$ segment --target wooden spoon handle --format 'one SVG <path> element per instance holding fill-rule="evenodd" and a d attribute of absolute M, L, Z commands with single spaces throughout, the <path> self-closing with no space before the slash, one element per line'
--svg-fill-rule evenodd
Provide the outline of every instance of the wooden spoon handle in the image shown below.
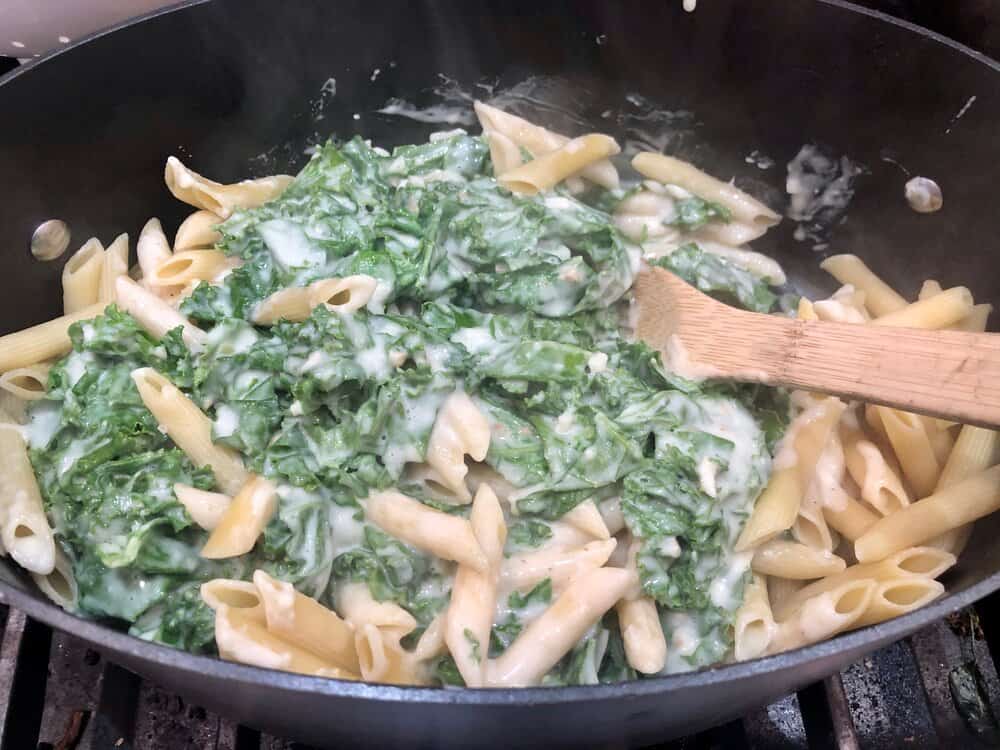
<path fill-rule="evenodd" d="M 699 342 L 699 358 L 744 379 L 817 391 L 987 427 L 1000 427 L 1000 335 L 943 330 L 926 330 L 798 320 L 739 312 L 728 322 L 743 324 L 730 326 L 728 334 L 714 342 Z"/>

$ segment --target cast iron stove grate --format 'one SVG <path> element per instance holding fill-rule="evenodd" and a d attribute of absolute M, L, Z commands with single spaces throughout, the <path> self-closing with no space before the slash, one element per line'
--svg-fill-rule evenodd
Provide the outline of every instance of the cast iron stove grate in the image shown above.
<path fill-rule="evenodd" d="M 1000 683 L 992 654 L 1000 652 L 1000 598 L 1000 594 L 879 651 L 837 675 L 722 726 L 656 747 L 664 750 L 724 748 L 775 750 L 924 748 L 931 747 L 968 748 L 1000 746 L 1000 732 L 994 717 L 1000 715 Z M 260 733 L 195 706 L 109 662 L 72 635 L 52 630 L 18 612 L 0 606 L 0 750 L 311 750 L 306 746 Z"/>

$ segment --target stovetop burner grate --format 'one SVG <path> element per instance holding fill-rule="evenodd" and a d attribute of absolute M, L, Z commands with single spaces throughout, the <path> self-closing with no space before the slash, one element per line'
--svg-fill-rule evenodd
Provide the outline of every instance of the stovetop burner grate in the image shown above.
<path fill-rule="evenodd" d="M 998 746 L 1000 735 L 995 717 L 1000 714 L 1000 684 L 992 654 L 1000 650 L 1000 596 L 996 596 L 883 649 L 836 675 L 722 726 L 659 746 L 663 749 L 704 750 L 711 748 L 767 750 L 883 750 L 937 747 L 964 748 Z M 310 750 L 307 746 L 262 734 L 195 706 L 109 662 L 72 635 L 52 630 L 17 611 L 0 606 L 0 750 Z"/>

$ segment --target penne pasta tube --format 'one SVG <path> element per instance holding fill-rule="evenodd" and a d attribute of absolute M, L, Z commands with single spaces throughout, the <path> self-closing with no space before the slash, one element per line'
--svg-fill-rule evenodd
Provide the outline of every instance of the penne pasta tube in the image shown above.
<path fill-rule="evenodd" d="M 941 293 L 943 289 L 938 281 L 931 279 L 924 281 L 919 291 L 917 299 L 920 300 L 924 300 Z"/>
<path fill-rule="evenodd" d="M 39 364 L 39 363 L 65 354 L 73 347 L 68 332 L 71 325 L 82 320 L 88 320 L 103 314 L 104 304 L 97 303 L 67 315 L 0 337 L 0 373 Z"/>
<path fill-rule="evenodd" d="M 765 230 L 781 221 L 779 215 L 762 203 L 730 183 L 722 181 L 703 172 L 687 162 L 666 155 L 648 152 L 644 152 L 635 156 L 632 161 L 633 168 L 644 176 L 664 184 L 676 185 L 706 200 L 715 202 L 725 207 L 731 214 L 735 221 Z"/>
<path fill-rule="evenodd" d="M 778 620 L 785 620 L 809 598 L 816 595 L 835 588 L 846 582 L 868 579 L 878 582 L 916 577 L 936 578 L 956 563 L 955 556 L 942 550 L 929 547 L 912 547 L 893 554 L 877 562 L 852 565 L 841 572 L 811 583 L 781 601 L 772 600 L 775 615 Z"/>
<path fill-rule="evenodd" d="M 98 301 L 107 304 L 116 301 L 116 281 L 118 277 L 128 274 L 128 258 L 129 254 L 128 243 L 128 235 L 123 233 L 119 235 L 104 252 L 98 296 Z"/>
<path fill-rule="evenodd" d="M 78 603 L 78 586 L 69 560 L 57 547 L 52 571 L 47 574 L 42 574 L 34 572 L 30 574 L 38 588 L 54 603 L 68 612 L 76 612 Z"/>
<path fill-rule="evenodd" d="M 623 530 L 626 526 L 621 506 L 621 497 L 615 496 L 601 501 L 597 506 L 609 535 L 614 535 Z"/>
<path fill-rule="evenodd" d="M 445 641 L 445 630 L 446 618 L 444 613 L 439 613 L 429 624 L 413 649 L 412 658 L 418 662 L 425 662 L 443 655 L 448 651 Z"/>
<path fill-rule="evenodd" d="M 266 618 L 262 598 L 256 585 L 248 581 L 225 579 L 212 579 L 202 584 L 200 588 L 200 596 L 208 607 L 217 612 L 224 607 L 239 612 L 241 618 L 251 620 L 262 625 L 266 625 Z"/>
<path fill-rule="evenodd" d="M 99 302 L 100 282 L 104 264 L 105 251 L 101 243 L 95 238 L 91 238 L 75 253 L 67 261 L 63 268 L 62 275 L 63 301 L 64 313 L 69 316 Z"/>
<path fill-rule="evenodd" d="M 226 185 L 209 180 L 184 166 L 176 157 L 170 156 L 167 161 L 164 176 L 167 187 L 176 198 L 195 207 L 213 212 L 220 218 L 228 218 L 235 209 L 259 206 L 277 197 L 293 182 L 294 178 L 287 175 L 280 175 L 243 181 Z"/>
<path fill-rule="evenodd" d="M 666 662 L 667 646 L 665 637 L 655 601 L 646 595 L 634 598 L 624 598 L 617 603 L 616 609 L 627 661 L 630 666 L 642 674 L 656 674 L 663 670 Z"/>
<path fill-rule="evenodd" d="M 133 316 L 146 331 L 155 338 L 159 339 L 175 328 L 182 327 L 182 339 L 188 347 L 195 349 L 201 346 L 205 339 L 205 332 L 195 326 L 165 301 L 148 290 L 143 288 L 126 276 L 120 276 L 116 281 L 117 302 L 119 306 Z"/>
<path fill-rule="evenodd" d="M 803 495 L 815 472 L 818 459 L 845 407 L 840 400 L 832 397 L 818 400 L 795 418 L 786 433 L 774 461 L 774 469 L 769 482 L 756 502 L 753 510 L 736 544 L 735 551 L 745 551 L 771 539 L 792 526 L 799 514 Z"/>
<path fill-rule="evenodd" d="M 954 287 L 935 296 L 909 304 L 906 307 L 873 319 L 871 324 L 881 326 L 918 328 L 925 329 L 939 329 L 946 328 L 967 317 L 973 310 L 973 298 L 967 287 Z"/>
<path fill-rule="evenodd" d="M 936 580 L 920 576 L 913 576 L 908 578 L 884 581 L 877 584 L 873 592 L 871 601 L 865 611 L 852 625 L 856 628 L 878 623 L 907 613 L 924 606 L 940 596 L 944 593 L 944 586 Z"/>
<path fill-rule="evenodd" d="M 30 572 L 46 577 L 53 572 L 56 560 L 56 547 L 53 532 L 45 513 L 41 493 L 27 451 L 27 446 L 20 430 L 4 428 L 0 430 L 0 539 L 5 550 L 17 563 Z"/>
<path fill-rule="evenodd" d="M 819 550 L 833 551 L 834 545 L 834 539 L 824 517 L 822 504 L 813 502 L 808 504 L 804 503 L 800 506 L 799 512 L 790 530 L 793 538 L 797 543 Z"/>
<path fill-rule="evenodd" d="M 561 521 L 570 525 L 592 538 L 597 539 L 609 539 L 611 535 L 596 504 L 591 498 L 577 505 L 561 517 Z"/>
<path fill-rule="evenodd" d="M 864 504 L 844 493 L 838 505 L 834 506 L 828 505 L 823 508 L 824 517 L 829 527 L 834 529 L 848 540 L 853 541 L 863 535 L 880 517 L 867 508 Z"/>
<path fill-rule="evenodd" d="M 993 309 L 992 304 L 975 304 L 970 313 L 953 325 L 953 329 L 970 332 L 985 332 L 987 329 L 988 319 Z"/>
<path fill-rule="evenodd" d="M 285 642 L 271 633 L 256 620 L 243 617 L 239 611 L 224 606 L 215 611 L 215 637 L 220 656 L 224 659 L 254 666 L 316 676 L 341 679 L 358 679 L 358 675 L 349 672 L 319 658 L 307 651 Z"/>
<path fill-rule="evenodd" d="M 635 575 L 632 571 L 616 568 L 599 568 L 580 575 L 571 581 L 565 590 L 547 610 L 529 624 L 502 655 L 488 664 L 488 681 L 489 685 L 510 687 L 535 685 L 577 643 L 587 630 L 609 610 L 634 584 Z"/>
<path fill-rule="evenodd" d="M 48 377 L 50 366 L 46 364 L 36 364 L 26 367 L 21 367 L 6 371 L 0 377 L 0 388 L 21 400 L 26 401 L 38 400 L 44 398 L 47 389 Z"/>
<path fill-rule="evenodd" d="M 150 275 L 143 278 L 150 286 L 158 289 L 180 287 L 199 281 L 211 281 L 222 271 L 232 266 L 231 259 L 218 250 L 201 249 L 177 252 L 156 266 Z"/>
<path fill-rule="evenodd" d="M 566 136 L 554 132 L 477 100 L 474 104 L 474 110 L 488 139 L 492 134 L 499 134 L 518 148 L 518 160 L 516 166 L 521 164 L 519 149 L 524 148 L 535 158 L 556 150 L 571 140 Z M 581 172 L 580 176 L 595 184 L 608 189 L 616 189 L 619 185 L 619 177 L 617 171 L 608 159 L 586 166 Z M 503 169 L 494 173 L 498 175 L 508 170 Z M 491 157 L 493 152 L 491 143 Z"/>
<path fill-rule="evenodd" d="M 358 657 L 362 678 L 367 681 L 394 684 L 421 684 L 425 681 L 419 671 L 417 661 L 409 654 L 403 650 L 400 644 L 401 633 L 377 628 L 370 624 L 365 624 L 358 629 L 355 635 L 355 647 Z"/>
<path fill-rule="evenodd" d="M 806 586 L 807 582 L 800 580 L 779 578 L 777 577 L 768 577 L 767 580 L 769 602 L 775 617 L 777 617 L 777 613 L 779 608 L 800 590 Z"/>
<path fill-rule="evenodd" d="M 1000 464 L 944 488 L 896 513 L 880 520 L 855 542 L 855 552 L 859 561 L 864 562 L 879 560 L 899 550 L 923 543 L 945 532 L 963 525 L 989 514 L 1000 507 Z"/>
<path fill-rule="evenodd" d="M 763 656 L 768 650 L 777 628 L 772 612 L 769 600 L 767 578 L 754 573 L 744 592 L 743 602 L 736 613 L 734 623 L 734 656 L 737 661 L 743 661 Z"/>
<path fill-rule="evenodd" d="M 291 584 L 274 579 L 262 570 L 257 570 L 252 577 L 260 596 L 268 630 L 284 641 L 314 654 L 322 659 L 350 672 L 359 673 L 360 669 L 355 643 L 354 630 L 334 612 L 328 609 L 315 600 L 295 590 Z"/>
<path fill-rule="evenodd" d="M 498 182 L 513 192 L 531 195 L 550 189 L 567 178 L 580 172 L 588 166 L 599 162 L 620 152 L 618 144 L 609 136 L 598 134 L 588 134 L 568 141 L 556 150 L 540 156 L 529 162 L 500 175 Z"/>
<path fill-rule="evenodd" d="M 849 284 L 865 293 L 865 305 L 873 316 L 883 316 L 901 310 L 908 306 L 906 300 L 867 267 L 857 256 L 848 254 L 830 256 L 820 264 L 820 268 L 831 274 L 841 284 Z"/>
<path fill-rule="evenodd" d="M 847 569 L 844 560 L 825 549 L 819 549 L 798 543 L 775 539 L 757 548 L 752 558 L 751 567 L 755 573 L 789 579 L 809 580 L 832 575 Z"/>
<path fill-rule="evenodd" d="M 478 542 L 469 521 L 431 508 L 396 491 L 390 490 L 371 494 L 363 503 L 367 519 L 388 533 L 420 549 L 445 559 L 457 562 L 479 572 L 486 572 L 489 568 L 488 560 Z"/>
<path fill-rule="evenodd" d="M 439 409 L 428 441 L 426 463 L 438 473 L 444 486 L 453 492 L 460 501 L 467 504 L 472 498 L 465 481 L 468 468 L 465 463 L 466 454 L 479 463 L 485 459 L 489 447 L 491 434 L 488 421 L 472 399 L 463 391 L 457 390 L 446 399 Z"/>
<path fill-rule="evenodd" d="M 920 416 L 921 420 L 925 423 L 925 428 L 932 450 L 939 465 L 943 467 L 947 461 L 953 447 L 955 441 L 955 437 L 951 429 L 947 427 L 941 428 L 938 423 L 938 419 L 925 416 Z"/>
<path fill-rule="evenodd" d="M 617 546 L 616 539 L 610 539 L 591 542 L 578 549 L 543 549 L 536 552 L 519 555 L 512 555 L 506 559 L 501 569 L 500 585 L 503 591 L 524 591 L 528 590 L 546 578 L 551 578 L 553 591 L 559 591 L 575 578 L 587 571 L 598 568 L 606 563 Z"/>
<path fill-rule="evenodd" d="M 256 307 L 252 315 L 252 321 L 258 325 L 272 325 L 280 320 L 286 320 L 292 322 L 299 322 L 307 320 L 311 314 L 312 309 L 310 289 L 306 287 L 289 287 L 275 292 L 260 302 Z"/>
<path fill-rule="evenodd" d="M 250 551 L 277 509 L 277 498 L 276 487 L 273 482 L 258 476 L 252 476 L 235 496 L 201 550 L 201 556 L 208 559 L 223 559 L 239 556 Z"/>
<path fill-rule="evenodd" d="M 345 313 L 352 313 L 368 304 L 376 290 L 377 280 L 369 275 L 359 274 L 340 279 L 333 278 L 315 282 L 308 287 L 308 296 L 310 309 L 323 305 L 329 310 Z"/>
<path fill-rule="evenodd" d="M 887 515 L 909 505 L 910 499 L 899 477 L 876 444 L 866 439 L 852 411 L 851 419 L 846 419 L 841 423 L 840 435 L 844 451 L 845 463 L 848 472 L 860 489 L 861 498 L 883 515 Z M 882 424 L 881 417 L 878 424 Z"/>
<path fill-rule="evenodd" d="M 219 216 L 210 210 L 199 210 L 189 215 L 180 225 L 175 235 L 173 250 L 177 252 L 193 249 L 214 247 L 221 239 L 221 233 L 215 228 L 220 222 Z"/>
<path fill-rule="evenodd" d="M 485 683 L 486 665 L 497 595 L 498 578 L 507 532 L 502 510 L 493 491 L 485 484 L 480 486 L 473 502 L 470 520 L 477 541 L 488 563 L 487 571 L 480 571 L 465 565 L 459 565 L 454 581 L 446 619 L 444 640 L 465 682 L 468 687 L 482 687 Z"/>
<path fill-rule="evenodd" d="M 941 468 L 928 435 L 927 425 L 920 416 L 887 407 L 879 406 L 878 411 L 894 453 L 900 464 L 903 474 L 918 497 L 925 497 L 933 491 L 937 483 Z"/>
<path fill-rule="evenodd" d="M 815 307 L 812 302 L 803 297 L 799 301 L 796 314 L 797 319 L 808 321 L 820 320 L 815 310 Z"/>
<path fill-rule="evenodd" d="M 877 584 L 871 578 L 849 581 L 806 599 L 799 610 L 788 619 L 781 621 L 777 628 L 768 653 L 775 653 L 796 648 L 827 639 L 854 626 L 870 606 Z"/>
<path fill-rule="evenodd" d="M 158 267 L 165 262 L 172 256 L 172 252 L 159 220 L 151 217 L 146 223 L 140 232 L 136 247 L 138 263 L 142 274 L 141 284 L 148 287 L 148 281 Z"/>
<path fill-rule="evenodd" d="M 221 520 L 232 501 L 232 497 L 226 494 L 202 490 L 184 484 L 176 483 L 173 487 L 176 497 L 197 525 L 208 531 L 214 530 Z"/>
<path fill-rule="evenodd" d="M 365 624 L 370 624 L 380 628 L 393 630 L 405 634 L 412 632 L 418 626 L 413 616 L 399 605 L 392 602 L 378 602 L 372 596 L 366 583 L 345 583 L 337 588 L 337 608 L 345 620 L 353 625 L 356 629 Z"/>
<path fill-rule="evenodd" d="M 228 494 L 235 494 L 245 487 L 251 477 L 242 464 L 238 452 L 226 446 L 213 444 L 211 437 L 212 422 L 191 400 L 159 373 L 151 368 L 141 368 L 132 372 L 132 378 L 145 405 L 157 420 L 161 428 L 190 459 L 195 466 L 210 466 L 221 489 Z"/>
<path fill-rule="evenodd" d="M 484 135 L 488 143 L 495 177 L 501 175 L 519 166 L 524 162 L 519 146 L 505 134 L 495 130 L 488 130 L 484 128 Z"/>

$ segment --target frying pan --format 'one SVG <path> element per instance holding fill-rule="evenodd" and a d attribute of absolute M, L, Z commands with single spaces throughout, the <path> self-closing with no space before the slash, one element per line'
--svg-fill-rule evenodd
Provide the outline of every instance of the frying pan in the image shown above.
<path fill-rule="evenodd" d="M 0 327 L 10 331 L 58 314 L 59 263 L 40 264 L 27 253 L 28 237 L 41 221 L 56 217 L 69 223 L 75 247 L 88 237 L 133 232 L 152 214 L 174 228 L 184 211 L 162 187 L 163 160 L 172 152 L 219 181 L 300 168 L 318 135 L 362 133 L 384 147 L 414 140 L 439 127 L 376 113 L 393 96 L 424 106 L 435 101 L 430 88 L 444 84 L 478 92 L 477 82 L 508 88 L 534 76 L 547 81 L 541 119 L 577 118 L 565 127 L 617 131 L 630 114 L 663 127 L 669 148 L 781 206 L 785 163 L 808 141 L 867 166 L 845 219 L 831 229 L 829 250 L 856 252 L 907 295 L 926 277 L 970 285 L 977 299 L 1000 301 L 1000 274 L 995 257 L 995 165 L 1000 163 L 1000 74 L 996 63 L 936 35 L 838 1 L 708 0 L 692 15 L 666 0 L 607 3 L 597 0 L 463 2 L 459 0 L 286 0 L 282 3 L 218 0 L 182 5 L 85 40 L 0 80 L 0 237 L 4 237 L 4 276 L 11 284 L 0 297 Z M 660 741 L 726 720 L 838 670 L 862 656 L 1000 588 L 1000 516 L 983 520 L 958 566 L 947 578 L 948 596 L 910 615 L 790 653 L 676 676 L 605 686 L 492 691 L 413 688 L 330 681 L 246 667 L 159 647 L 53 608 L 12 566 L 0 563 L 0 600 L 91 643 L 114 660 L 194 701 L 248 724 L 319 745 L 366 743 L 381 747 L 627 746 Z M 777 256 L 804 294 L 830 290 L 815 267 L 823 252 L 795 239 L 786 221 L 758 247 Z M 944 210 L 930 216 L 913 213 L 903 198 L 904 169 L 936 179 L 944 191 Z M 745 159 L 753 148 L 772 157 L 779 166 L 763 171 Z"/>

